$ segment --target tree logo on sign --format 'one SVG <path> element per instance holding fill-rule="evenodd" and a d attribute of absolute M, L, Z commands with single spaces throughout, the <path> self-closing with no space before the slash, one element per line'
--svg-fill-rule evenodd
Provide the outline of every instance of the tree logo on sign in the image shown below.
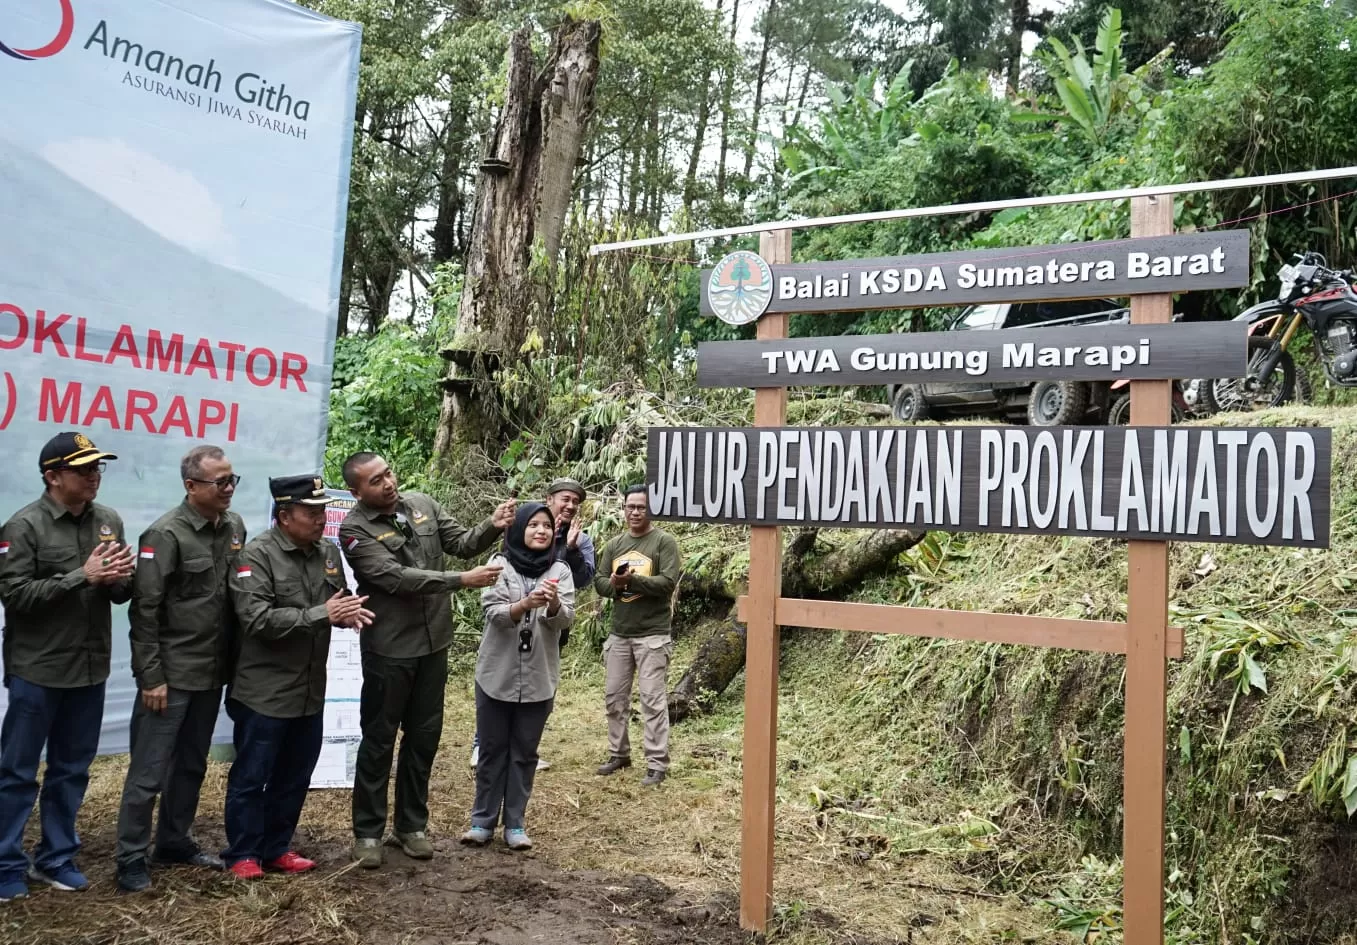
<path fill-rule="evenodd" d="M 737 251 L 722 258 L 713 270 L 708 283 L 708 302 L 714 314 L 724 322 L 736 326 L 748 324 L 758 319 L 767 309 L 772 299 L 773 277 L 769 264 L 758 254 L 748 251 Z"/>

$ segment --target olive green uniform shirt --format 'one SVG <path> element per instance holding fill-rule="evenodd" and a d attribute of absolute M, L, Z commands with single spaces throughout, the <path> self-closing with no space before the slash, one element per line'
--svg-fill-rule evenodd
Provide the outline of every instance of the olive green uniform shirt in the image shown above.
<path fill-rule="evenodd" d="M 111 585 L 90 585 L 82 566 L 101 542 L 126 541 L 122 519 L 111 509 L 93 502 L 77 517 L 46 493 L 41 498 L 20 510 L 0 529 L 0 603 L 4 608 L 3 660 L 5 673 L 37 685 L 58 688 L 76 688 L 106 682 L 110 671 L 111 635 L 111 603 L 125 603 L 131 597 L 131 579 Z"/>
<path fill-rule="evenodd" d="M 681 576 L 680 554 L 676 540 L 666 532 L 653 528 L 644 535 L 636 538 L 627 531 L 609 541 L 598 556 L 598 568 L 594 581 L 595 590 L 600 596 L 614 599 L 610 631 L 617 636 L 634 638 L 671 633 L 673 597 Z M 627 591 L 615 592 L 609 578 L 624 561 L 628 566 L 631 577 Z"/>
<path fill-rule="evenodd" d="M 299 718 L 323 711 L 331 630 L 325 601 L 346 587 L 337 547 L 323 539 L 306 548 L 297 546 L 276 526 L 243 547 L 230 573 L 229 588 L 240 631 L 239 650 L 228 695 L 262 715 L 277 718 Z"/>
<path fill-rule="evenodd" d="M 395 514 L 382 514 L 360 502 L 350 510 L 340 528 L 340 544 L 358 583 L 358 594 L 368 596 L 366 607 L 374 613 L 374 622 L 360 637 L 363 650 L 396 660 L 421 657 L 449 647 L 452 641 L 451 592 L 461 587 L 460 573 L 444 571 L 444 554 L 467 558 L 490 549 L 502 532 L 487 519 L 474 529 L 463 528 L 431 497 L 417 493 L 401 493 Z"/>
<path fill-rule="evenodd" d="M 241 516 L 227 510 L 214 525 L 186 500 L 152 524 L 138 540 L 138 558 L 129 613 L 132 669 L 138 685 L 143 690 L 165 685 L 183 691 L 209 691 L 228 682 L 234 621 L 227 588 L 228 570 L 243 547 L 246 531 Z"/>

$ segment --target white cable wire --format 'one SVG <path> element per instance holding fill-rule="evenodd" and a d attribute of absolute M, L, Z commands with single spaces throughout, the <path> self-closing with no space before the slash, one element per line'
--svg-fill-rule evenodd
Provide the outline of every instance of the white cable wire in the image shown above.
<path fill-rule="evenodd" d="M 842 224 L 904 219 L 920 217 L 964 214 L 974 212 L 1062 205 L 1074 203 L 1118 200 L 1144 196 L 1155 196 L 1267 186 L 1351 177 L 1357 177 L 1357 166 L 1191 183 L 1155 185 L 1127 189 L 979 202 L 920 208 L 912 208 L 794 220 L 772 221 L 735 227 L 591 245 L 590 255 L 625 249 L 801 228 L 811 228 Z"/>

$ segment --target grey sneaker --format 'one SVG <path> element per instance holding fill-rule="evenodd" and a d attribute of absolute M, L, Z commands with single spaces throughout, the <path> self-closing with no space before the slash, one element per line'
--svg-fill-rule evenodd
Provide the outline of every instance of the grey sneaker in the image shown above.
<path fill-rule="evenodd" d="M 399 846 L 406 855 L 414 859 L 423 860 L 431 860 L 434 855 L 434 849 L 432 844 L 427 838 L 425 831 L 416 831 L 407 833 L 396 832 L 389 842 L 393 845 Z"/>
<path fill-rule="evenodd" d="M 640 782 L 642 786 L 658 786 L 666 779 L 666 773 L 664 770 L 654 769 L 649 769 L 646 775 Z"/>
<path fill-rule="evenodd" d="M 596 773 L 601 776 L 608 776 L 623 768 L 630 767 L 632 763 L 630 757 L 622 757 L 614 756 L 598 768 Z"/>
<path fill-rule="evenodd" d="M 130 893 L 142 892 L 150 888 L 152 883 L 145 859 L 138 859 L 126 865 L 121 864 L 117 865 L 116 878 L 117 884 L 120 890 Z"/>
<path fill-rule="evenodd" d="M 363 869 L 377 869 L 383 864 L 383 854 L 380 841 L 375 838 L 356 838 L 353 845 L 352 852 L 353 859 L 357 861 Z"/>
<path fill-rule="evenodd" d="M 523 828 L 506 828 L 504 832 L 505 842 L 510 849 L 521 851 L 531 849 L 533 845 L 531 840 L 526 832 Z"/>
<path fill-rule="evenodd" d="M 488 828 L 474 826 L 469 829 L 461 836 L 460 841 L 463 845 L 482 847 L 490 843 L 493 838 L 493 831 Z"/>

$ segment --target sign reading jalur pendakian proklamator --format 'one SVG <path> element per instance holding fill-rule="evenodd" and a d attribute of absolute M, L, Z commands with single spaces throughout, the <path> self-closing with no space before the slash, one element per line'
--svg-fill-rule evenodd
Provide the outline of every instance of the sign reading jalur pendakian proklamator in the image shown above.
<path fill-rule="evenodd" d="M 917 428 L 650 428 L 648 442 L 647 473 L 649 508 L 655 519 L 714 523 L 926 529 L 1328 547 L 1330 515 L 1330 430 L 1319 428 L 1054 427 L 1050 428 L 965 426 Z"/>
<path fill-rule="evenodd" d="M 760 387 L 862 385 L 893 383 L 1018 382 L 1049 380 L 1172 379 L 1182 377 L 1241 377 L 1247 370 L 1247 326 L 1235 321 L 1134 326 L 1121 324 L 1080 327 L 1049 327 L 992 331 L 964 331 L 701 343 L 698 352 L 698 385 L 705 387 Z"/>
<path fill-rule="evenodd" d="M 751 251 L 731 253 L 702 275 L 701 311 L 737 325 L 751 322 L 766 312 L 809 313 L 956 305 L 996 301 L 1023 301 L 1107 297 L 1241 287 L 1249 284 L 1249 234 L 1243 229 L 1123 240 L 984 250 L 848 261 L 770 264 Z"/>

